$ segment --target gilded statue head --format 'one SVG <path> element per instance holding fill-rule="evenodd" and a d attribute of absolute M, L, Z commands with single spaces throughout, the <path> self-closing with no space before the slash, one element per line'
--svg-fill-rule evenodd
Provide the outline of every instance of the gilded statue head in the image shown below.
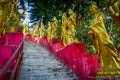
<path fill-rule="evenodd" d="M 98 12 L 98 7 L 96 3 L 97 2 L 91 2 L 91 4 L 89 10 L 91 14 L 94 14 Z"/>
<path fill-rule="evenodd" d="M 54 15 L 54 21 L 57 20 L 57 19 Z"/>
<path fill-rule="evenodd" d="M 63 12 L 62 17 L 62 19 L 65 19 L 67 17 L 65 12 L 64 14 Z"/>
<path fill-rule="evenodd" d="M 53 17 L 54 21 L 58 21 L 56 17 L 55 16 Z"/>
<path fill-rule="evenodd" d="M 74 14 L 73 13 L 72 9 L 68 9 L 69 16 L 70 15 Z"/>

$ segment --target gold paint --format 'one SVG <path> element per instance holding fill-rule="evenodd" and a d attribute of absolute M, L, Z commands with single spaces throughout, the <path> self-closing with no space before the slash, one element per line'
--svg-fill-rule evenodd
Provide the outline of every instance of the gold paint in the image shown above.
<path fill-rule="evenodd" d="M 90 8 L 91 13 L 95 16 L 94 17 L 89 28 L 90 29 L 89 34 L 92 40 L 94 46 L 98 54 L 98 56 L 100 63 L 100 70 L 97 74 L 97 77 L 102 78 L 115 78 L 120 77 L 120 57 L 119 59 L 118 54 L 116 50 L 113 45 L 113 44 L 110 39 L 107 33 L 104 23 L 106 19 L 103 13 L 102 12 L 98 12 L 98 10 L 97 6 L 95 2 L 92 2 L 92 4 Z"/>
<path fill-rule="evenodd" d="M 45 32 L 44 27 L 44 26 L 42 22 L 41 22 L 40 26 L 41 25 L 39 29 L 40 33 L 40 38 L 44 36 L 44 30 Z"/>
<path fill-rule="evenodd" d="M 120 0 L 108 0 L 108 3 L 112 4 L 111 5 L 109 8 L 109 12 L 114 21 L 119 25 L 120 25 Z"/>
<path fill-rule="evenodd" d="M 19 19 L 17 13 L 17 8 L 18 10 L 17 6 L 17 3 L 14 3 L 16 0 L 14 0 L 14 1 L 13 3 L 13 0 L 3 0 L 1 1 L 0 2 L 0 27 L 3 28 L 1 32 L 0 30 L 0 34 L 5 34 L 7 32 L 15 32 L 19 23 Z"/>
<path fill-rule="evenodd" d="M 46 31 L 47 38 L 48 42 L 50 41 L 52 33 L 51 34 L 52 30 L 51 22 L 48 22 L 48 27 Z"/>
<path fill-rule="evenodd" d="M 28 34 L 28 25 L 25 25 L 23 29 L 23 34 L 26 35 Z"/>
<path fill-rule="evenodd" d="M 53 17 L 54 21 L 52 24 L 52 35 L 51 39 L 54 38 L 58 37 L 57 36 L 56 32 L 59 26 L 58 25 L 58 21 L 56 17 L 55 16 Z"/>
<path fill-rule="evenodd" d="M 35 26 L 33 26 L 32 32 L 32 36 L 38 36 L 39 34 L 39 30 L 38 32 L 39 28 L 39 24 L 37 22 Z"/>
<path fill-rule="evenodd" d="M 63 42 L 63 43 L 66 47 L 67 43 L 67 20 L 66 13 L 63 13 L 62 16 L 62 20 L 61 33 L 61 38 Z"/>
<path fill-rule="evenodd" d="M 52 24 L 52 22 L 48 22 L 48 27 L 46 31 L 48 43 L 52 38 L 57 38 L 57 36 L 56 32 L 59 26 L 58 25 L 58 21 L 56 17 L 55 16 L 53 17 L 54 21 Z"/>
<path fill-rule="evenodd" d="M 70 45 L 72 43 L 79 43 L 79 41 L 75 38 L 76 28 L 76 13 L 75 13 L 70 9 L 68 9 L 69 16 L 67 19 L 66 13 L 63 13 L 62 16 L 62 28 L 61 26 L 62 29 L 61 36 L 64 46 Z"/>

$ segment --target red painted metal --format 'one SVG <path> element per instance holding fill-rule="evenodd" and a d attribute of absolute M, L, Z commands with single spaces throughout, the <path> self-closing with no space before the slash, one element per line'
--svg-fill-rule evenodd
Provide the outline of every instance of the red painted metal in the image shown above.
<path fill-rule="evenodd" d="M 17 48 L 12 55 L 8 61 L 4 66 L 4 67 L 0 69 L 0 80 L 18 80 L 19 76 L 19 72 L 21 67 L 21 65 L 23 58 L 23 50 L 24 42 L 24 38 L 22 38 L 22 40 L 18 46 L 17 47 Z M 12 68 L 10 68 L 10 66 L 15 59 L 16 61 L 16 63 L 14 67 Z"/>

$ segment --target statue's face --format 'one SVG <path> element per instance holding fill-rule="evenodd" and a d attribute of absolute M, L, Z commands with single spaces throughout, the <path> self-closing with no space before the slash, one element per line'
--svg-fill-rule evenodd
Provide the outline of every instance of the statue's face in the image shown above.
<path fill-rule="evenodd" d="M 98 7 L 96 3 L 97 2 L 91 2 L 90 11 L 91 14 L 94 14 L 98 12 Z"/>
<path fill-rule="evenodd" d="M 97 13 L 98 11 L 97 7 L 96 6 L 92 6 L 90 9 L 90 13 L 93 14 Z"/>
<path fill-rule="evenodd" d="M 70 9 L 69 8 L 68 12 L 70 15 L 74 12 Z"/>
<path fill-rule="evenodd" d="M 63 14 L 62 17 L 62 19 L 65 19 L 66 18 L 66 14 Z"/>

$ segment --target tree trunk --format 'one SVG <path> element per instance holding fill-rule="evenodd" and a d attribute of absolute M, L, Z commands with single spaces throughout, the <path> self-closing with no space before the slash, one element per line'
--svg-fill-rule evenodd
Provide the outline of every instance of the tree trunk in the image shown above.
<path fill-rule="evenodd" d="M 76 20 L 76 26 L 77 28 L 80 24 L 81 20 L 81 15 L 79 13 L 80 8 L 81 0 L 76 0 L 76 15 L 77 13 Z"/>
<path fill-rule="evenodd" d="M 47 26 L 48 28 L 48 16 L 46 15 L 45 19 L 45 23 Z"/>

